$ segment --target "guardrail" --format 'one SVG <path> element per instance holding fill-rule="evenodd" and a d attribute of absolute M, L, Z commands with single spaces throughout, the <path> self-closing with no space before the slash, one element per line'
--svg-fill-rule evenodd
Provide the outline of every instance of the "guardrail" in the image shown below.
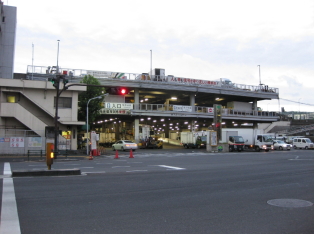
<path fill-rule="evenodd" d="M 202 113 L 210 115 L 214 115 L 213 108 L 214 107 L 208 107 L 194 106 L 196 107 L 186 106 L 187 107 L 191 107 L 190 110 L 192 111 L 174 111 L 174 106 L 178 106 L 177 105 L 173 105 L 169 104 L 170 105 L 160 104 L 145 104 L 139 103 L 141 104 L 132 104 L 134 105 L 134 109 L 130 111 L 134 111 L 139 110 L 139 111 L 160 112 L 166 112 L 187 113 Z M 224 108 L 226 109 L 222 109 L 222 116 L 254 116 L 275 117 L 279 116 L 277 112 L 259 111 L 254 111 L 240 110 L 230 109 Z"/>
<path fill-rule="evenodd" d="M 87 75 L 91 75 L 99 79 L 107 79 L 112 80 L 119 79 L 129 81 L 157 83 L 180 84 L 198 86 L 202 86 L 214 88 L 222 88 L 227 89 L 240 90 L 250 92 L 258 92 L 275 93 L 279 93 L 279 89 L 265 85 L 261 85 L 257 86 L 251 85 L 239 84 L 227 82 L 222 79 L 217 80 L 213 81 L 201 79 L 188 78 L 171 76 L 171 75 L 166 76 L 150 75 L 147 73 L 138 74 L 140 73 L 126 73 L 122 72 L 100 71 L 80 69 L 61 68 L 59 67 L 58 71 L 62 74 L 67 76 L 70 81 L 72 80 L 83 79 L 83 77 Z M 27 75 L 28 79 L 33 79 L 34 76 L 46 77 L 50 76 L 55 75 L 57 70 L 56 66 L 36 66 L 28 65 L 27 70 Z"/>

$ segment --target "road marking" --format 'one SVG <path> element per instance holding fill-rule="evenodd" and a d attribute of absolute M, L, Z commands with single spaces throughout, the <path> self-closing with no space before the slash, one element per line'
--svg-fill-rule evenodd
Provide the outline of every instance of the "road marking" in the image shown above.
<path fill-rule="evenodd" d="M 147 172 L 149 170 L 133 170 L 131 171 L 125 171 L 128 172 Z"/>
<path fill-rule="evenodd" d="M 19 234 L 21 233 L 19 220 L 18 216 L 16 200 L 13 181 L 13 178 L 4 178 L 3 181 L 2 208 L 1 206 L 1 219 L 0 234 L 8 234 L 6 233 L 15 234 Z M 3 174 L 7 176 L 11 176 L 12 174 L 11 170 L 10 163 L 6 162 L 4 165 L 4 169 Z"/>
<path fill-rule="evenodd" d="M 129 166 L 114 166 L 111 168 L 116 168 L 127 167 L 131 167 Z"/>
<path fill-rule="evenodd" d="M 104 171 L 97 171 L 95 172 L 82 172 L 82 174 L 92 174 L 103 173 L 107 173 Z"/>
<path fill-rule="evenodd" d="M 314 159 L 300 159 L 299 156 L 296 156 L 295 159 L 287 159 L 290 160 L 305 160 L 305 161 L 309 160 L 310 161 L 314 160 Z"/>
<path fill-rule="evenodd" d="M 85 168 L 83 169 L 90 169 L 95 167 L 80 167 L 81 169 Z"/>
<path fill-rule="evenodd" d="M 168 168 L 168 170 L 185 170 L 185 168 L 176 167 L 164 165 L 156 165 L 158 166 L 166 168 Z"/>

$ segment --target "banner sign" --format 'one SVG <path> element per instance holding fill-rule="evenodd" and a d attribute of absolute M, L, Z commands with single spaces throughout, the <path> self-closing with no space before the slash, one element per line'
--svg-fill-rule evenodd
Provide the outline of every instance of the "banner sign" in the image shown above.
<path fill-rule="evenodd" d="M 10 147 L 24 147 L 24 137 L 11 137 L 10 140 Z"/>
<path fill-rule="evenodd" d="M 108 102 L 104 103 L 105 110 L 106 109 L 114 109 L 125 110 L 129 110 L 133 109 L 133 104 L 131 103 L 109 103 Z"/>
<path fill-rule="evenodd" d="M 173 105 L 173 111 L 177 111 L 188 112 L 192 112 L 192 106 L 187 106 L 177 105 Z"/>

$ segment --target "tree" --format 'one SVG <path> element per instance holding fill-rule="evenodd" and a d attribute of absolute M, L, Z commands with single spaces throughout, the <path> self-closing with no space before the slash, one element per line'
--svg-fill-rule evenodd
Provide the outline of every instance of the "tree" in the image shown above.
<path fill-rule="evenodd" d="M 87 86 L 87 91 L 80 93 L 78 99 L 79 100 L 78 107 L 79 107 L 78 112 L 78 120 L 81 121 L 86 121 L 87 119 L 86 113 L 87 103 L 89 100 L 93 98 L 101 95 L 105 93 L 104 91 L 105 91 L 104 87 L 100 86 L 101 85 L 99 81 L 94 77 L 90 75 L 86 75 L 80 83 L 83 83 L 93 85 L 100 85 L 98 86 L 100 87 Z M 100 115 L 101 103 L 103 102 L 103 98 L 99 99 L 94 99 L 90 101 L 88 106 L 89 118 L 89 122 L 91 123 L 95 121 Z"/>

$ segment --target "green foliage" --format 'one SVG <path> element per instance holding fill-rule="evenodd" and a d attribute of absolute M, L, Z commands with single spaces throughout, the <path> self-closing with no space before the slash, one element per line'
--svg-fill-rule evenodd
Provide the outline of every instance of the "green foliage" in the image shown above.
<path fill-rule="evenodd" d="M 85 121 L 87 120 L 86 115 L 87 104 L 89 100 L 93 98 L 101 95 L 105 93 L 106 92 L 102 92 L 105 91 L 104 87 L 100 86 L 101 85 L 99 81 L 94 77 L 90 75 L 86 75 L 81 82 L 90 85 L 99 85 L 99 86 L 100 87 L 87 86 L 87 91 L 80 93 L 78 99 L 79 100 L 78 107 L 79 107 L 78 112 L 78 120 L 81 121 Z M 88 106 L 89 118 L 89 123 L 93 122 L 100 116 L 99 111 L 102 107 L 101 106 L 102 101 L 103 103 L 103 98 L 101 99 L 94 99 L 90 101 Z"/>

